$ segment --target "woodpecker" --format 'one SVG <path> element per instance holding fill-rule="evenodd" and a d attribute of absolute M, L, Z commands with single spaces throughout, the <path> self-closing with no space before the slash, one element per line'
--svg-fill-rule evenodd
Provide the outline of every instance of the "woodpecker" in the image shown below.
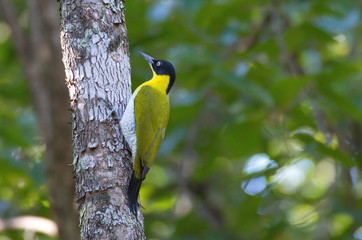
<path fill-rule="evenodd" d="M 134 92 L 128 104 L 120 122 L 123 135 L 128 144 L 131 149 L 133 165 L 133 172 L 128 187 L 128 204 L 131 212 L 137 216 L 138 202 L 138 198 L 141 185 L 154 161 L 156 155 L 159 149 L 162 139 L 164 138 L 169 119 L 170 109 L 169 93 L 174 83 L 176 76 L 175 68 L 169 61 L 163 60 L 158 60 L 146 54 L 141 52 L 141 54 L 149 64 L 153 74 L 152 78 L 139 86 Z"/>

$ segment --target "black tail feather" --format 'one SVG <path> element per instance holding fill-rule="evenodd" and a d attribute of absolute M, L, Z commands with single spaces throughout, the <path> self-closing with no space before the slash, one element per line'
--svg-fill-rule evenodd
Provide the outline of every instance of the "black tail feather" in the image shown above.
<path fill-rule="evenodd" d="M 142 179 L 139 179 L 135 177 L 134 173 L 133 171 L 131 179 L 129 183 L 128 190 L 128 203 L 130 210 L 133 214 L 137 216 L 138 200 L 139 193 L 142 182 Z"/>

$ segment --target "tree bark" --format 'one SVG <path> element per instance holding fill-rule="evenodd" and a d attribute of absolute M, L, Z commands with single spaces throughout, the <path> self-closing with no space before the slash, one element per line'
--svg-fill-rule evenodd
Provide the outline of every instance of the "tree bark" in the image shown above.
<path fill-rule="evenodd" d="M 46 145 L 45 156 L 45 167 L 47 183 L 51 199 L 51 207 L 54 218 L 58 226 L 60 240 L 79 239 L 79 233 L 77 212 L 75 211 L 74 196 L 74 183 L 72 175 L 72 170 L 70 166 L 72 153 L 71 146 L 71 130 L 69 124 L 69 100 L 67 94 L 67 89 L 64 83 L 64 68 L 61 61 L 61 54 L 59 36 L 59 20 L 58 7 L 55 1 L 28 0 L 30 31 L 28 34 L 18 25 L 17 13 L 12 3 L 7 0 L 0 0 L 0 10 L 4 18 L 9 25 L 12 31 L 12 38 L 15 49 L 26 74 L 30 90 L 38 121 L 40 134 L 44 140 Z"/>
<path fill-rule="evenodd" d="M 62 0 L 61 5 L 61 42 L 66 75 L 66 81 L 71 99 L 73 139 L 73 163 L 75 167 L 76 181 L 76 193 L 79 206 L 81 234 L 81 239 L 145 239 L 143 228 L 143 215 L 135 216 L 128 210 L 126 192 L 131 173 L 130 153 L 122 137 L 118 119 L 122 114 L 131 95 L 130 70 L 130 63 L 123 2 L 119 1 L 99 0 Z"/>

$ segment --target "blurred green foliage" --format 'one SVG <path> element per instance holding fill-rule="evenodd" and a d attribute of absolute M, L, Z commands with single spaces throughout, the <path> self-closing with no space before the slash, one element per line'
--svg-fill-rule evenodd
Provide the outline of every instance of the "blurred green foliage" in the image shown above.
<path fill-rule="evenodd" d="M 170 94 L 172 107 L 169 127 L 157 160 L 141 190 L 141 202 L 144 207 L 146 235 L 151 239 L 278 239 L 282 240 L 327 239 L 362 239 L 362 200 L 361 160 L 362 138 L 362 98 L 361 17 L 361 3 L 357 0 L 346 1 L 330 0 L 307 1 L 217 0 L 134 0 L 126 2 L 126 18 L 130 45 L 133 89 L 150 77 L 150 71 L 138 51 L 143 51 L 157 58 L 167 59 L 174 63 L 177 71 L 176 83 Z M 0 161 L 0 213 L 2 217 L 29 214 L 48 217 L 48 204 L 41 170 L 42 146 L 36 134 L 36 125 L 21 69 L 11 46 L 8 34 L 0 39 L 0 107 Z M 5 22 L 0 22 L 0 37 L 8 31 Z M 8 235 L 0 234 L 0 240 Z"/>
<path fill-rule="evenodd" d="M 23 72 L 10 40 L 10 29 L 4 22 L 0 22 L 0 112 L 0 214 L 0 218 L 5 219 L 16 216 L 27 215 L 34 215 L 50 218 L 49 207 L 49 202 L 44 183 L 43 164 L 43 158 L 44 146 L 39 138 L 37 134 L 37 125 L 33 110 L 33 108 L 30 103 L 30 97 Z M 23 239 L 24 233 L 13 230 L 0 232 L 0 240 L 15 239 Z M 44 236 L 40 239 L 50 239 Z"/>

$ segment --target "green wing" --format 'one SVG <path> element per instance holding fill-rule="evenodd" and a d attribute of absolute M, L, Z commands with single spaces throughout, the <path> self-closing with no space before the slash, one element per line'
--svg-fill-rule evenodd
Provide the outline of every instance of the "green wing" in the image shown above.
<path fill-rule="evenodd" d="M 141 85 L 137 95 L 135 96 L 134 105 L 136 125 L 137 147 L 137 153 L 134 164 L 134 169 L 136 177 L 140 177 L 143 167 L 150 168 L 157 153 L 165 133 L 169 118 L 169 100 L 168 95 L 148 85 Z"/>

